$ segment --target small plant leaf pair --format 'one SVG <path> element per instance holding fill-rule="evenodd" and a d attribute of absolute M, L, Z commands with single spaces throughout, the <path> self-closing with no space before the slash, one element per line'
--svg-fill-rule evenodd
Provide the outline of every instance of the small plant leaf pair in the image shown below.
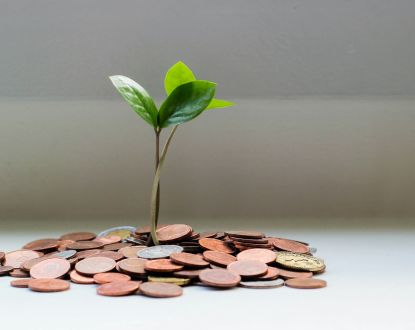
<path fill-rule="evenodd" d="M 199 115 L 206 109 L 229 106 L 234 104 L 224 101 L 213 99 L 216 89 L 216 84 L 211 82 L 200 80 L 196 80 L 192 72 L 181 62 L 179 62 L 168 71 L 165 80 L 165 86 L 168 96 L 161 106 L 159 111 L 153 100 L 147 91 L 140 85 L 129 78 L 119 75 L 110 77 L 111 81 L 120 93 L 140 117 L 144 119 L 147 123 L 156 128 L 164 128 L 184 123 L 193 119 Z"/>

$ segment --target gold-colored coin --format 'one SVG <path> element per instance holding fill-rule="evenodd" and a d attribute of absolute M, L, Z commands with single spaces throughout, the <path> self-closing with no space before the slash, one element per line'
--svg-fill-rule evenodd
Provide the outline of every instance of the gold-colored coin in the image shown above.
<path fill-rule="evenodd" d="M 123 239 L 124 239 L 129 236 L 132 232 L 128 230 L 115 230 L 117 231 L 110 232 L 104 236 L 119 236 Z"/>
<path fill-rule="evenodd" d="M 312 271 L 317 271 L 322 269 L 325 267 L 324 260 L 317 258 L 304 254 L 297 253 L 291 252 L 279 252 L 275 255 L 277 255 L 276 262 L 281 265 L 287 268 L 294 269 Z"/>
<path fill-rule="evenodd" d="M 182 286 L 190 283 L 191 279 L 189 278 L 184 278 L 166 277 L 160 277 L 148 276 L 148 281 L 151 282 L 161 282 L 170 283 Z"/>

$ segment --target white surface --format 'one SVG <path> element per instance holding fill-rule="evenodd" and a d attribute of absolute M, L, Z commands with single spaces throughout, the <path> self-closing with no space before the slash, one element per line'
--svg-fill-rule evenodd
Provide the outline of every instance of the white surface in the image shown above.
<path fill-rule="evenodd" d="M 415 172 L 413 168 L 415 157 L 415 99 L 409 99 L 245 100 L 239 99 L 236 107 L 206 111 L 193 121 L 180 126 L 172 140 L 161 177 L 161 215 L 171 217 L 205 218 L 218 217 L 318 217 L 345 216 L 350 217 L 411 216 L 415 215 Z M 120 101 L 0 101 L 0 218 L 146 217 L 149 213 L 150 196 L 154 178 L 155 139 L 153 131 L 120 96 Z M 170 130 L 165 129 L 161 138 L 163 145 Z"/>
<path fill-rule="evenodd" d="M 169 67 L 181 59 L 193 70 L 197 78 L 217 82 L 222 97 L 272 97 L 276 95 L 414 95 L 415 91 L 413 56 L 415 48 L 413 39 L 415 2 L 411 0 L 314 0 L 278 1 L 256 0 L 181 0 L 169 1 L 119 0 L 60 1 L 52 3 L 47 0 L 29 1 L 12 1 L 2 0 L 0 14 L 0 96 L 19 97 L 78 97 L 121 98 L 107 77 L 116 74 L 127 75 L 142 84 L 153 97 L 164 97 L 163 78 Z"/>
<path fill-rule="evenodd" d="M 306 241 L 318 249 L 316 256 L 324 259 L 327 265 L 327 271 L 317 277 L 328 281 L 327 288 L 316 290 L 299 290 L 286 287 L 264 290 L 237 288 L 229 290 L 220 290 L 198 287 L 185 287 L 183 296 L 170 299 L 155 299 L 139 296 L 110 298 L 96 295 L 96 285 L 79 285 L 71 283 L 71 289 L 66 292 L 45 294 L 9 287 L 10 277 L 0 277 L 0 293 L 1 329 L 60 329 L 117 329 L 121 328 L 150 329 L 259 329 L 264 327 L 275 329 L 327 330 L 340 329 L 352 330 L 415 329 L 413 310 L 415 303 L 415 266 L 413 261 L 415 229 L 397 230 L 350 230 L 297 230 L 286 228 L 278 231 L 274 228 L 254 227 L 270 234 Z M 67 232 L 67 227 L 58 231 L 58 225 L 39 223 L 39 230 L 30 232 L 0 231 L 0 250 L 15 250 L 30 240 L 42 237 L 58 236 Z M 203 230 L 213 227 L 201 225 L 196 229 Z M 236 228 L 234 224 L 226 225 L 221 228 Z"/>

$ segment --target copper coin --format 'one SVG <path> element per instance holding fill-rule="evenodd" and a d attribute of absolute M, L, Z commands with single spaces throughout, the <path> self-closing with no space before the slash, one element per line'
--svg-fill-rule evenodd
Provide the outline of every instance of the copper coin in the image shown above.
<path fill-rule="evenodd" d="M 69 244 L 65 247 L 68 249 L 75 250 L 83 250 L 96 249 L 101 247 L 105 245 L 101 242 L 87 241 L 77 241 L 74 243 Z"/>
<path fill-rule="evenodd" d="M 199 243 L 202 248 L 206 250 L 211 250 L 230 254 L 235 252 L 236 250 L 234 247 L 225 242 L 216 239 L 210 238 L 204 238 L 199 240 Z"/>
<path fill-rule="evenodd" d="M 266 274 L 262 276 L 257 278 L 256 281 L 260 281 L 265 280 L 263 281 L 273 280 L 277 278 L 278 278 L 279 274 L 279 270 L 277 268 L 273 267 L 268 267 L 267 273 Z"/>
<path fill-rule="evenodd" d="M 10 273 L 14 268 L 11 266 L 0 266 L 0 275 L 5 275 Z"/>
<path fill-rule="evenodd" d="M 271 243 L 279 250 L 287 251 L 290 252 L 303 253 L 307 253 L 311 250 L 308 247 L 303 244 L 297 242 L 284 239 L 276 239 Z"/>
<path fill-rule="evenodd" d="M 260 239 L 251 239 L 235 237 L 231 237 L 230 239 L 234 242 L 242 243 L 259 244 L 269 244 L 268 239 L 264 238 Z"/>
<path fill-rule="evenodd" d="M 255 248 L 270 249 L 274 247 L 270 244 L 258 244 L 246 243 L 238 242 L 234 241 L 235 246 L 237 245 L 241 247 Z"/>
<path fill-rule="evenodd" d="M 101 295 L 108 296 L 120 296 L 127 295 L 137 290 L 140 286 L 141 285 L 137 282 L 129 281 L 124 281 L 120 282 L 113 282 L 101 285 L 97 288 L 97 293 Z"/>
<path fill-rule="evenodd" d="M 177 241 L 191 236 L 192 232 L 192 228 L 190 226 L 183 224 L 173 224 L 175 225 L 170 225 L 157 230 L 157 234 L 158 238 L 161 243 L 167 243 Z"/>
<path fill-rule="evenodd" d="M 75 265 L 78 261 L 78 259 L 77 258 L 73 258 L 71 259 L 67 259 L 71 266 L 71 267 Z"/>
<path fill-rule="evenodd" d="M 323 280 L 310 278 L 298 278 L 294 279 L 290 279 L 285 282 L 285 285 L 292 288 L 307 289 L 313 289 L 322 288 L 327 286 L 327 282 Z"/>
<path fill-rule="evenodd" d="M 150 226 L 145 226 L 143 227 L 138 228 L 135 230 L 135 234 L 140 235 L 146 235 L 150 234 L 151 230 Z M 162 228 L 169 226 L 168 224 L 158 224 L 156 228 L 156 231 Z"/>
<path fill-rule="evenodd" d="M 117 251 L 122 248 L 127 247 L 129 247 L 133 245 L 130 243 L 117 243 L 113 244 L 105 245 L 102 249 L 106 251 Z"/>
<path fill-rule="evenodd" d="M 95 274 L 93 278 L 96 283 L 100 284 L 104 284 L 113 282 L 117 282 L 130 281 L 131 279 L 131 277 L 125 274 L 115 273 L 98 273 L 100 274 Z"/>
<path fill-rule="evenodd" d="M 120 253 L 115 251 L 104 251 L 97 255 L 96 256 L 103 257 L 106 257 L 114 260 L 117 261 L 121 260 L 124 256 Z M 89 256 L 84 259 L 86 259 L 90 258 L 95 257 L 95 256 L 94 254 L 93 256 Z"/>
<path fill-rule="evenodd" d="M 37 263 L 30 269 L 30 273 L 31 277 L 36 279 L 43 278 L 58 278 L 68 273 L 71 267 L 70 263 L 66 259 L 56 258 L 50 258 L 52 259 L 47 259 Z"/>
<path fill-rule="evenodd" d="M 198 232 L 193 232 L 189 239 L 191 240 L 196 239 L 200 237 L 200 233 Z"/>
<path fill-rule="evenodd" d="M 199 279 L 204 283 L 212 286 L 219 287 L 233 287 L 239 284 L 241 280 L 241 276 L 237 273 L 231 272 L 225 269 L 208 269 L 202 271 L 199 276 Z"/>
<path fill-rule="evenodd" d="M 209 265 L 209 263 L 205 261 L 202 257 L 194 255 L 189 253 L 182 252 L 180 253 L 173 253 L 170 255 L 170 259 L 174 262 L 178 264 L 187 266 L 201 268 L 210 266 Z"/>
<path fill-rule="evenodd" d="M 209 232 L 204 232 L 200 233 L 200 235 L 198 239 L 205 238 L 216 238 L 217 234 L 217 232 L 215 231 L 207 231 Z"/>
<path fill-rule="evenodd" d="M 65 240 L 82 241 L 86 241 L 94 239 L 97 236 L 93 233 L 89 232 L 74 232 L 76 233 L 72 233 L 66 234 L 60 237 L 60 240 Z"/>
<path fill-rule="evenodd" d="M 22 247 L 22 249 L 38 251 L 40 251 L 49 249 L 56 248 L 59 246 L 58 240 L 56 239 L 42 239 L 34 241 L 33 241 L 29 243 Z"/>
<path fill-rule="evenodd" d="M 122 239 L 120 236 L 112 235 L 110 236 L 105 236 L 98 238 L 97 238 L 92 241 L 97 242 L 99 242 L 104 244 L 105 245 L 113 244 L 118 243 L 122 241 Z"/>
<path fill-rule="evenodd" d="M 53 258 L 57 258 L 59 257 L 49 256 L 45 256 L 43 257 L 37 258 L 26 261 L 20 265 L 20 269 L 24 270 L 25 271 L 30 272 L 30 270 L 33 266 L 42 261 L 45 260 Z"/>
<path fill-rule="evenodd" d="M 210 268 L 215 269 L 226 269 L 226 266 L 219 266 L 212 263 L 210 264 Z"/>
<path fill-rule="evenodd" d="M 205 251 L 203 254 L 204 259 L 208 261 L 217 265 L 223 266 L 227 267 L 226 266 L 233 262 L 237 261 L 237 258 L 229 254 L 221 252 L 213 251 Z"/>
<path fill-rule="evenodd" d="M 255 249 L 251 249 L 241 252 L 237 255 L 237 259 L 238 261 L 251 260 L 260 261 L 264 263 L 269 264 L 276 261 L 276 254 L 273 252 L 269 250 L 257 248 Z"/>
<path fill-rule="evenodd" d="M 34 279 L 30 281 L 28 286 L 30 290 L 41 292 L 56 292 L 65 291 L 69 289 L 70 287 L 70 283 L 64 280 L 57 279 L 43 278 L 41 279 Z"/>
<path fill-rule="evenodd" d="M 18 250 L 20 251 L 15 251 L 7 253 L 6 254 L 3 263 L 4 266 L 11 266 L 15 268 L 19 268 L 22 263 L 28 260 L 37 258 L 40 256 L 37 252 L 29 250 Z"/>
<path fill-rule="evenodd" d="M 269 242 L 272 243 L 276 240 L 282 239 L 283 240 L 287 240 L 294 241 L 301 244 L 308 246 L 310 244 L 308 243 L 296 240 L 282 238 L 268 237 Z"/>
<path fill-rule="evenodd" d="M 86 250 L 78 252 L 77 251 L 76 258 L 79 260 L 81 260 L 88 257 L 92 256 L 96 256 L 104 251 L 100 249 L 94 249 L 92 250 Z"/>
<path fill-rule="evenodd" d="M 248 247 L 240 245 L 236 243 L 235 242 L 235 247 L 241 251 L 244 251 L 254 249 L 254 247 Z M 274 250 L 274 248 L 272 245 L 271 247 L 265 248 L 266 249 L 272 251 Z M 263 246 L 260 248 L 264 249 L 264 247 Z"/>
<path fill-rule="evenodd" d="M 314 275 L 313 274 L 312 272 L 294 271 L 284 269 L 275 267 L 279 272 L 279 276 L 284 279 L 288 279 L 305 278 L 310 278 Z"/>
<path fill-rule="evenodd" d="M 70 278 L 72 282 L 80 284 L 95 284 L 95 280 L 91 277 L 87 277 L 80 274 L 75 270 L 74 270 L 70 272 Z"/>
<path fill-rule="evenodd" d="M 88 276 L 92 276 L 96 274 L 110 271 L 115 268 L 116 262 L 112 259 L 104 257 L 101 257 L 97 256 L 99 257 L 88 258 L 81 261 L 77 263 L 75 267 L 76 271 L 82 275 Z"/>
<path fill-rule="evenodd" d="M 124 273 L 135 276 L 139 275 L 139 276 L 143 275 L 147 275 L 147 271 L 145 270 L 144 266 L 148 261 L 147 259 L 137 258 L 136 259 L 130 258 L 132 259 L 127 259 L 123 260 L 119 263 L 119 267 Z"/>
<path fill-rule="evenodd" d="M 72 240 L 61 240 L 57 242 L 59 243 L 58 251 L 60 252 L 65 251 L 66 251 L 66 246 L 70 244 L 76 242 Z"/>
<path fill-rule="evenodd" d="M 172 274 L 176 277 L 183 278 L 198 279 L 201 272 L 205 270 L 206 269 L 195 269 L 191 270 L 183 270 L 175 272 Z"/>
<path fill-rule="evenodd" d="M 224 232 L 218 232 L 215 237 L 212 237 L 218 239 L 222 239 L 226 236 Z"/>
<path fill-rule="evenodd" d="M 144 267 L 147 271 L 160 272 L 172 272 L 179 271 L 183 269 L 183 266 L 181 265 L 176 264 L 171 261 L 167 259 L 158 259 L 156 260 L 151 260 L 146 262 L 144 266 Z"/>
<path fill-rule="evenodd" d="M 259 232 L 251 231 L 226 231 L 225 234 L 231 237 L 249 238 L 256 239 L 264 238 L 265 236 L 265 234 Z"/>
<path fill-rule="evenodd" d="M 261 276 L 266 274 L 268 269 L 268 266 L 264 263 L 260 261 L 257 261 L 248 260 L 244 261 L 237 261 L 228 265 L 227 268 L 230 271 L 239 274 L 241 277 L 246 278 L 251 278 Z"/>
<path fill-rule="evenodd" d="M 131 247 L 125 247 L 119 250 L 118 252 L 120 252 L 124 257 L 129 258 L 137 258 L 137 252 L 148 247 L 144 246 L 133 246 Z"/>
<path fill-rule="evenodd" d="M 143 294 L 147 296 L 158 298 L 163 298 L 176 297 L 182 295 L 183 291 L 183 289 L 179 286 L 175 284 L 162 282 L 148 282 L 141 284 L 140 289 Z"/>
<path fill-rule="evenodd" d="M 30 277 L 30 276 L 29 272 L 24 271 L 20 269 L 15 268 L 15 269 L 10 272 L 9 275 L 10 276 L 20 278 Z"/>
<path fill-rule="evenodd" d="M 5 253 L 4 252 L 0 252 L 0 261 L 2 261 L 5 257 Z"/>
<path fill-rule="evenodd" d="M 13 287 L 22 288 L 28 288 L 29 281 L 33 280 L 31 279 L 17 279 L 19 280 L 15 280 L 11 281 L 10 285 Z"/>

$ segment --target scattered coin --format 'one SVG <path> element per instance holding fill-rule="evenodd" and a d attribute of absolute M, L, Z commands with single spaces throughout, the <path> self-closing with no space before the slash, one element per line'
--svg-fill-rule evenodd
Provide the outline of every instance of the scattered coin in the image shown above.
<path fill-rule="evenodd" d="M 108 296 L 120 296 L 127 295 L 137 290 L 140 286 L 141 285 L 137 282 L 133 281 L 124 281 L 120 282 L 113 282 L 101 285 L 97 288 L 97 293 L 101 295 Z"/>
<path fill-rule="evenodd" d="M 206 250 L 210 250 L 220 252 L 226 253 L 230 254 L 236 252 L 236 250 L 234 247 L 227 243 L 213 238 L 204 238 L 199 240 L 199 243 L 202 248 Z"/>
<path fill-rule="evenodd" d="M 306 289 L 311 289 L 322 288 L 327 286 L 327 282 L 323 280 L 318 279 L 306 278 L 297 278 L 295 279 L 290 279 L 285 282 L 286 286 L 293 288 Z"/>
<path fill-rule="evenodd" d="M 37 251 L 41 251 L 55 248 L 59 247 L 59 244 L 57 239 L 41 239 L 29 243 L 22 247 L 22 249 L 29 250 Z"/>
<path fill-rule="evenodd" d="M 229 238 L 234 242 L 244 243 L 257 244 L 267 244 L 269 243 L 267 238 L 254 239 L 242 238 L 233 236 Z"/>
<path fill-rule="evenodd" d="M 146 262 L 144 266 L 144 267 L 147 271 L 158 272 L 172 272 L 179 271 L 183 269 L 183 266 L 181 265 L 176 264 L 171 261 L 167 259 L 159 259 L 157 260 L 151 260 Z"/>
<path fill-rule="evenodd" d="M 268 237 L 269 242 L 272 243 L 276 240 L 283 239 L 283 240 L 287 240 L 289 239 L 282 238 Z M 309 245 L 308 243 L 296 240 L 291 240 L 291 239 L 289 240 L 294 241 L 302 244 L 307 246 Z"/>
<path fill-rule="evenodd" d="M 280 279 L 274 279 L 276 280 L 264 281 L 241 281 L 239 284 L 239 286 L 247 288 L 263 289 L 266 288 L 276 288 L 280 287 L 284 285 L 284 280 Z"/>
<path fill-rule="evenodd" d="M 14 280 L 10 283 L 12 287 L 23 288 L 28 288 L 29 281 L 33 280 L 31 279 L 17 279 L 19 280 Z"/>
<path fill-rule="evenodd" d="M 52 258 L 56 258 L 52 256 L 49 256 L 51 257 L 45 256 L 37 258 L 28 260 L 24 262 L 20 265 L 20 269 L 21 269 L 27 272 L 30 272 L 30 269 L 36 264 L 44 260 Z"/>
<path fill-rule="evenodd" d="M 87 232 L 77 232 L 73 233 L 67 234 L 61 236 L 60 239 L 61 240 L 65 240 L 82 241 L 86 241 L 94 239 L 97 236 L 93 233 Z"/>
<path fill-rule="evenodd" d="M 269 264 L 275 262 L 276 258 L 276 254 L 272 251 L 264 249 L 258 248 L 254 248 L 256 249 L 251 249 L 241 252 L 237 255 L 237 260 L 239 261 L 252 260 L 260 261 L 264 263 Z"/>
<path fill-rule="evenodd" d="M 20 278 L 30 277 L 30 276 L 29 272 L 27 272 L 23 270 L 15 268 L 15 269 L 10 272 L 9 275 L 10 276 Z"/>
<path fill-rule="evenodd" d="M 210 264 L 210 268 L 215 269 L 226 269 L 226 266 L 219 266 L 214 264 Z"/>
<path fill-rule="evenodd" d="M 5 257 L 5 253 L 4 252 L 0 252 L 0 263 Z"/>
<path fill-rule="evenodd" d="M 198 240 L 202 238 L 216 238 L 217 234 L 217 232 L 215 231 L 207 231 L 209 232 L 204 232 L 200 233 L 199 237 L 195 240 Z"/>
<path fill-rule="evenodd" d="M 192 229 L 190 226 L 183 224 L 176 224 L 174 225 L 170 225 L 157 230 L 157 234 L 159 242 L 162 243 L 169 243 L 177 241 L 191 236 L 192 234 Z"/>
<path fill-rule="evenodd" d="M 0 266 L 0 275 L 6 275 L 10 273 L 14 268 L 11 266 Z"/>
<path fill-rule="evenodd" d="M 192 240 L 196 239 L 200 237 L 200 233 L 198 232 L 193 232 L 189 239 Z"/>
<path fill-rule="evenodd" d="M 160 245 L 158 246 L 154 246 L 138 251 L 137 256 L 141 258 L 152 259 L 157 259 L 169 257 L 172 253 L 176 253 L 181 252 L 183 251 L 183 247 L 175 245 Z"/>
<path fill-rule="evenodd" d="M 220 287 L 233 287 L 239 284 L 241 280 L 241 276 L 238 274 L 225 269 L 209 269 L 201 271 L 199 278 L 202 282 L 211 286 Z"/>
<path fill-rule="evenodd" d="M 265 234 L 259 232 L 251 231 L 227 231 L 224 233 L 230 237 L 235 237 L 246 238 L 257 239 L 264 238 L 265 236 Z"/>
<path fill-rule="evenodd" d="M 5 258 L 3 261 L 3 265 L 6 266 L 11 266 L 15 268 L 19 268 L 22 263 L 28 260 L 37 258 L 39 257 L 39 253 L 29 250 L 20 250 L 11 252 L 5 254 Z"/>
<path fill-rule="evenodd" d="M 135 227 L 129 226 L 119 226 L 121 227 L 117 227 L 109 229 L 106 230 L 97 235 L 97 239 L 98 238 L 105 236 L 110 236 L 114 235 L 119 236 L 123 239 L 124 239 L 132 233 L 134 233 L 135 229 Z"/>
<path fill-rule="evenodd" d="M 185 278 L 167 277 L 161 277 L 149 276 L 148 279 L 149 282 L 159 282 L 170 283 L 181 286 L 189 284 L 191 280 L 189 279 L 191 278 Z"/>
<path fill-rule="evenodd" d="M 90 277 L 84 276 L 80 274 L 75 270 L 74 270 L 70 272 L 70 278 L 72 282 L 80 284 L 95 284 L 95 282 L 94 278 Z"/>
<path fill-rule="evenodd" d="M 51 258 L 39 262 L 33 266 L 30 270 L 30 276 L 35 279 L 44 278 L 58 278 L 68 273 L 71 267 L 70 263 L 66 259 L 58 258 Z"/>
<path fill-rule="evenodd" d="M 133 244 L 129 243 L 117 243 L 113 244 L 105 245 L 102 249 L 102 250 L 107 251 L 117 251 L 125 247 L 129 247 Z"/>
<path fill-rule="evenodd" d="M 279 272 L 279 276 L 284 279 L 306 278 L 308 278 L 312 277 L 313 273 L 311 272 L 293 271 L 288 270 L 280 268 L 276 268 Z"/>
<path fill-rule="evenodd" d="M 291 252 L 302 253 L 307 253 L 311 250 L 305 245 L 294 241 L 283 239 L 276 239 L 271 243 L 279 250 Z"/>
<path fill-rule="evenodd" d="M 66 251 L 66 246 L 70 244 L 76 242 L 72 240 L 60 240 L 62 241 L 58 241 L 59 245 L 58 250 L 59 252 Z"/>
<path fill-rule="evenodd" d="M 77 251 L 75 250 L 65 250 L 67 251 L 57 252 L 59 253 L 54 253 L 52 256 L 60 257 L 64 259 L 69 259 L 74 257 L 77 253 Z"/>
<path fill-rule="evenodd" d="M 96 274 L 110 271 L 115 268 L 116 262 L 112 259 L 104 257 L 98 257 L 94 257 L 85 259 L 77 263 L 75 266 L 76 271 L 82 275 L 87 276 L 92 276 Z"/>
<path fill-rule="evenodd" d="M 147 275 L 147 272 L 144 267 L 145 263 L 149 260 L 145 259 L 140 259 L 138 258 L 134 259 L 130 258 L 132 259 L 126 259 L 122 260 L 119 264 L 119 268 L 125 273 L 129 275 L 136 276 L 140 276 Z"/>
<path fill-rule="evenodd" d="M 259 244 L 245 243 L 234 241 L 235 246 L 239 246 L 243 248 L 256 248 L 269 249 L 273 249 L 273 245 L 269 244 Z"/>
<path fill-rule="evenodd" d="M 145 226 L 143 227 L 142 227 L 135 229 L 135 234 L 140 235 L 146 235 L 150 234 L 151 230 L 150 226 Z M 169 226 L 168 224 L 158 224 L 156 227 L 156 231 L 162 228 Z"/>
<path fill-rule="evenodd" d="M 95 249 L 91 250 L 86 250 L 78 252 L 77 252 L 76 256 L 78 260 L 81 260 L 91 256 L 96 256 L 102 252 L 103 250 L 98 249 Z"/>
<path fill-rule="evenodd" d="M 105 245 L 113 244 L 118 243 L 122 241 L 122 237 L 114 235 L 107 235 L 109 236 L 105 236 L 98 238 L 94 239 L 93 242 L 99 242 L 104 244 Z"/>
<path fill-rule="evenodd" d="M 163 298 L 176 297 L 182 295 L 183 291 L 183 289 L 179 286 L 174 284 L 161 282 L 146 282 L 141 285 L 140 288 L 141 291 L 144 295 L 157 298 Z"/>
<path fill-rule="evenodd" d="M 180 253 L 173 253 L 170 255 L 170 259 L 175 263 L 186 266 L 199 268 L 208 267 L 209 263 L 205 261 L 202 257 L 193 254 L 182 252 Z"/>
<path fill-rule="evenodd" d="M 30 290 L 41 292 L 56 292 L 65 291 L 69 289 L 70 287 L 70 283 L 64 280 L 57 279 L 43 278 L 41 279 L 33 279 L 29 282 L 28 286 Z"/>
<path fill-rule="evenodd" d="M 211 238 L 222 239 L 226 236 L 224 232 L 218 232 L 215 237 L 213 237 Z"/>
<path fill-rule="evenodd" d="M 256 280 L 260 281 L 264 281 L 273 280 L 277 278 L 278 278 L 279 274 L 279 270 L 277 268 L 273 267 L 268 267 L 267 273 L 264 275 L 256 279 Z"/>
<path fill-rule="evenodd" d="M 205 251 L 203 254 L 204 259 L 208 261 L 217 265 L 226 267 L 228 265 L 233 262 L 237 261 L 237 258 L 227 253 L 220 252 L 214 251 Z"/>
<path fill-rule="evenodd" d="M 201 246 L 183 246 L 183 252 L 196 253 L 200 252 L 202 251 L 200 247 Z"/>
<path fill-rule="evenodd" d="M 309 271 L 316 271 L 320 270 L 324 268 L 324 260 L 316 258 L 308 255 L 291 252 L 277 252 L 276 262 L 279 264 L 287 268 L 294 269 L 304 270 Z"/>
<path fill-rule="evenodd" d="M 130 236 L 126 237 L 125 240 L 126 242 L 134 244 L 139 245 L 141 246 L 146 244 L 146 240 L 141 239 Z"/>
<path fill-rule="evenodd" d="M 125 274 L 115 273 L 98 273 L 93 276 L 94 281 L 99 284 L 104 284 L 113 282 L 117 282 L 130 281 L 131 279 L 131 277 Z"/>
<path fill-rule="evenodd" d="M 144 246 L 132 246 L 130 247 L 125 247 L 119 250 L 118 252 L 120 252 L 124 257 L 129 258 L 137 258 L 137 252 L 148 247 Z"/>
<path fill-rule="evenodd" d="M 206 269 L 195 269 L 193 270 L 184 270 L 178 271 L 173 273 L 173 275 L 180 278 L 193 279 L 198 279 L 201 272 L 205 270 Z"/>
<path fill-rule="evenodd" d="M 74 243 L 70 244 L 66 246 L 67 249 L 71 249 L 79 251 L 79 250 L 83 250 L 96 249 L 104 246 L 105 245 L 101 242 L 89 241 L 77 241 Z"/>
<path fill-rule="evenodd" d="M 124 256 L 120 252 L 110 251 L 103 251 L 98 255 L 95 256 L 103 257 L 105 257 L 115 260 L 113 261 L 118 261 L 122 259 Z M 92 255 L 85 258 L 86 259 L 96 257 L 94 256 L 96 255 Z"/>
<path fill-rule="evenodd" d="M 239 274 L 242 278 L 251 278 L 265 275 L 267 273 L 268 267 L 265 263 L 258 261 L 247 260 L 245 261 L 237 261 L 232 263 L 227 266 L 227 269 L 232 272 Z"/>

